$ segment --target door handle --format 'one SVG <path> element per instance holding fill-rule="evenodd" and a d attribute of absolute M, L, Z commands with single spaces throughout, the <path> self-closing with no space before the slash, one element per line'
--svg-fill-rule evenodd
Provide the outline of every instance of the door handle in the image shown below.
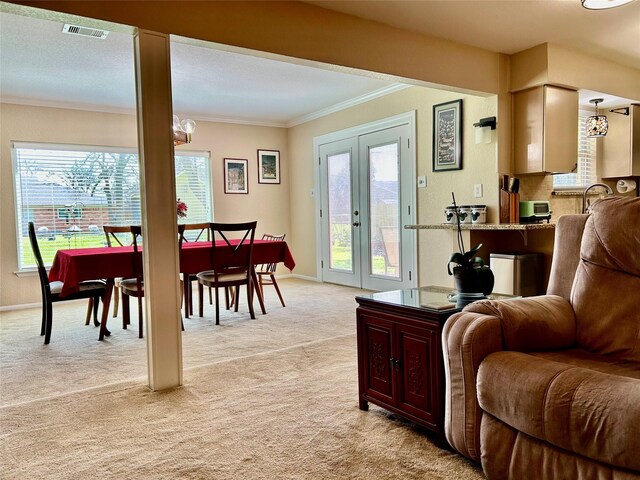
<path fill-rule="evenodd" d="M 361 225 L 361 223 L 356 221 L 355 223 L 354 221 L 352 225 L 355 227 L 357 227 Z"/>

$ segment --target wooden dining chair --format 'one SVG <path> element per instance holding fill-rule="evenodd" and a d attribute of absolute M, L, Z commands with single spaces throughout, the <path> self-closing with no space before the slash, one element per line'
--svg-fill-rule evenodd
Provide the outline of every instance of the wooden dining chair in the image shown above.
<path fill-rule="evenodd" d="M 258 288 L 259 288 L 263 298 L 264 298 L 264 285 L 273 285 L 283 307 L 285 307 L 285 303 L 275 277 L 275 274 L 277 263 L 270 263 L 268 264 L 263 264 L 256 267 L 256 271 L 258 279 Z M 261 240 L 274 241 L 283 241 L 286 235 L 287 234 L 276 235 L 268 234 L 264 234 Z"/>
<path fill-rule="evenodd" d="M 104 299 L 106 289 L 103 281 L 98 280 L 86 281 L 79 284 L 80 290 L 76 293 L 62 297 L 60 296 L 64 283 L 59 281 L 49 282 L 48 277 L 38 244 L 34 223 L 29 221 L 28 228 L 29 238 L 36 262 L 41 287 L 42 297 L 42 307 L 41 336 L 45 335 L 44 344 L 50 344 L 53 317 L 52 304 L 58 302 L 78 299 L 89 298 L 87 314 L 85 323 L 88 324 L 91 313 L 93 311 L 94 324 L 99 325 L 97 318 L 98 307 L 100 299 Z"/>
<path fill-rule="evenodd" d="M 118 226 L 104 225 L 103 229 L 108 247 L 121 246 L 129 246 L 133 244 L 133 241 L 131 235 L 131 226 Z M 120 284 L 123 279 L 117 277 L 114 281 L 113 309 L 112 316 L 117 317 L 119 305 L 120 293 Z"/>
<path fill-rule="evenodd" d="M 142 228 L 139 226 L 129 226 L 129 230 L 132 237 L 133 255 L 132 259 L 134 276 L 133 278 L 125 278 L 120 281 L 120 290 L 122 299 L 123 319 L 123 329 L 126 329 L 130 322 L 130 318 L 129 297 L 136 297 L 138 300 L 138 310 L 139 338 L 143 338 L 143 308 L 142 304 L 144 296 L 143 265 L 142 260 L 142 253 L 139 248 L 139 242 L 142 238 Z"/>
<path fill-rule="evenodd" d="M 199 315 L 203 316 L 202 296 L 204 286 L 212 287 L 215 291 L 216 325 L 219 325 L 219 288 L 236 287 L 235 311 L 238 311 L 239 287 L 243 285 L 247 286 L 247 299 L 251 318 L 256 319 L 253 307 L 253 265 L 252 260 L 254 239 L 257 221 L 242 223 L 210 223 L 211 260 L 212 270 L 197 273 L 200 305 Z M 239 242 L 230 242 L 229 235 L 239 238 Z M 218 239 L 222 240 L 221 245 L 215 245 Z"/>
<path fill-rule="evenodd" d="M 210 235 L 209 222 L 204 223 L 184 224 L 179 224 L 179 244 L 181 249 L 184 243 L 203 241 L 210 241 Z M 196 273 L 189 273 L 186 279 L 184 274 L 183 276 L 185 301 L 185 317 L 187 318 L 194 313 L 193 308 L 192 282 L 197 281 Z M 212 304 L 212 289 L 209 287 L 209 303 Z"/>

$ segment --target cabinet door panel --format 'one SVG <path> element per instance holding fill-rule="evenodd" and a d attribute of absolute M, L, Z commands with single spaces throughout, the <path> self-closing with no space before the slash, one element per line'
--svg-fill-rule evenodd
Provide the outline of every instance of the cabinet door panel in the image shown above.
<path fill-rule="evenodd" d="M 379 399 L 391 405 L 395 403 L 393 399 L 394 392 L 393 381 L 393 372 L 391 367 L 392 349 L 392 338 L 393 324 L 379 319 L 364 316 L 361 325 L 364 341 L 362 342 L 365 374 L 364 394 Z"/>
<path fill-rule="evenodd" d="M 398 386 L 397 401 L 400 408 L 427 421 L 435 422 L 440 406 L 434 392 L 441 391 L 436 387 L 439 380 L 439 366 L 437 352 L 438 335 L 435 331 L 407 326 L 397 326 L 397 332 L 398 352 L 402 352 L 400 371 L 398 375 Z"/>

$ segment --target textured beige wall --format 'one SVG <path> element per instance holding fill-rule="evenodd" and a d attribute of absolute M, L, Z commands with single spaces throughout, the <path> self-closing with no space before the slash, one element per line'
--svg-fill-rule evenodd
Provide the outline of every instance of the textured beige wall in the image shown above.
<path fill-rule="evenodd" d="M 191 144 L 177 149 L 202 150 L 211 151 L 215 218 L 219 221 L 231 221 L 258 220 L 258 236 L 265 232 L 289 233 L 289 167 L 287 151 L 287 129 L 278 128 L 214 123 L 199 121 Z M 0 104 L 0 216 L 0 306 L 27 304 L 40 301 L 39 283 L 36 276 L 17 277 L 14 273 L 17 269 L 17 256 L 14 193 L 12 174 L 11 141 L 19 141 L 136 147 L 137 139 L 135 116 L 61 109 Z M 223 157 L 245 158 L 249 160 L 249 195 L 235 195 L 223 194 Z M 281 150 L 281 185 L 257 184 L 257 152 L 259 148 Z"/>
<path fill-rule="evenodd" d="M 455 191 L 457 200 L 461 203 L 487 204 L 490 208 L 489 221 L 497 222 L 498 188 L 497 161 L 497 145 L 495 140 L 490 144 L 476 145 L 473 124 L 483 117 L 496 115 L 497 105 L 496 97 L 478 97 L 420 87 L 412 87 L 401 91 L 304 124 L 292 127 L 289 132 L 289 149 L 291 161 L 291 223 L 293 244 L 297 263 L 296 274 L 316 277 L 316 267 L 315 198 L 311 194 L 314 186 L 313 137 L 344 129 L 413 110 L 417 110 L 417 175 L 427 175 L 427 188 L 418 189 L 418 223 L 441 223 L 444 215 L 443 208 L 451 202 L 451 191 Z M 459 98 L 463 98 L 463 170 L 432 173 L 432 105 Z M 449 279 L 446 273 L 446 260 L 451 252 L 452 236 L 450 232 L 424 231 L 419 234 L 419 284 L 449 284 Z M 474 183 L 482 183 L 484 187 L 484 198 L 473 199 L 473 187 Z"/>

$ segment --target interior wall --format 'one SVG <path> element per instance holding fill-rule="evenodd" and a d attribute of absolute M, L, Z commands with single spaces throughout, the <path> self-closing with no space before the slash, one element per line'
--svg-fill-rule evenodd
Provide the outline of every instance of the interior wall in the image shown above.
<path fill-rule="evenodd" d="M 257 235 L 267 232 L 274 233 L 290 233 L 289 194 L 289 167 L 287 147 L 287 129 L 281 128 L 228 124 L 198 121 L 192 143 L 175 149 L 199 150 L 210 151 L 213 186 L 214 212 L 216 221 L 238 221 L 259 220 Z M 17 277 L 14 273 L 17 269 L 16 226 L 11 141 L 98 145 L 125 147 L 137 147 L 136 119 L 134 115 L 116 114 L 54 108 L 2 104 L 0 110 L 0 216 L 0 306 L 28 304 L 40 301 L 40 290 L 37 275 Z M 248 159 L 249 194 L 224 194 L 223 173 L 223 161 L 225 157 Z M 257 149 L 280 150 L 281 185 L 257 184 Z"/>
<path fill-rule="evenodd" d="M 289 132 L 289 144 L 291 176 L 291 219 L 292 236 L 297 264 L 295 273 L 316 278 L 316 246 L 313 141 L 314 137 L 410 111 L 416 110 L 417 146 L 417 175 L 426 175 L 428 187 L 418 189 L 417 202 L 417 222 L 421 224 L 432 224 L 443 223 L 444 207 L 451 203 L 451 192 L 455 191 L 457 201 L 461 204 L 486 204 L 489 208 L 488 222 L 498 222 L 498 195 L 497 150 L 495 131 L 492 143 L 476 145 L 473 123 L 484 117 L 497 115 L 497 97 L 479 97 L 421 87 L 412 87 L 374 100 L 291 128 Z M 458 171 L 432 172 L 432 105 L 463 98 L 463 169 Z M 453 285 L 446 273 L 446 261 L 452 250 L 452 235 L 450 231 L 424 230 L 419 233 L 418 259 L 419 285 Z M 482 182 L 484 189 L 484 198 L 473 198 L 473 185 Z"/>

